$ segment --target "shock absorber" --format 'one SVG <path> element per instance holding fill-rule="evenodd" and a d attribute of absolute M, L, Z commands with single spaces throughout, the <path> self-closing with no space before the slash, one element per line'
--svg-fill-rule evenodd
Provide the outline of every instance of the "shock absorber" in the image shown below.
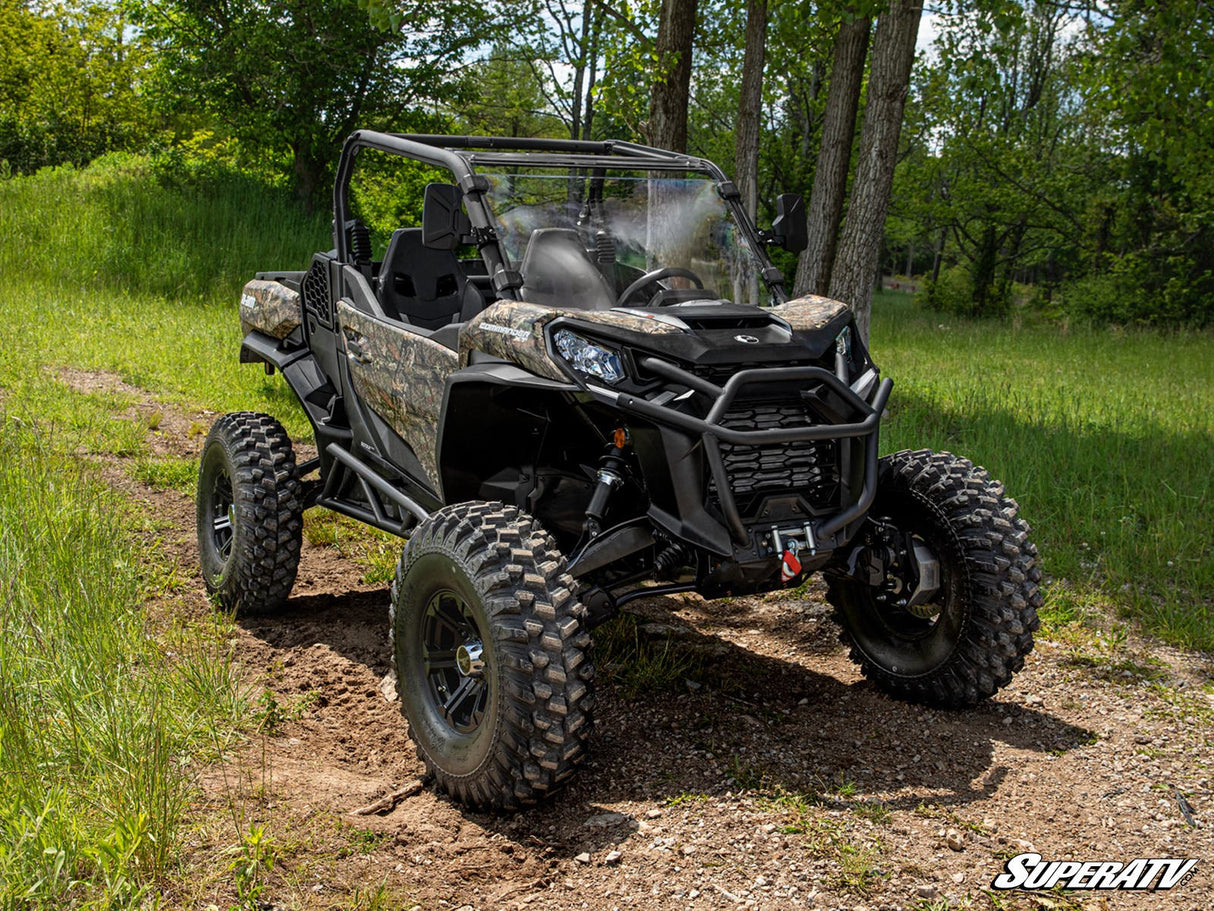
<path fill-rule="evenodd" d="M 630 444 L 630 435 L 626 428 L 620 427 L 614 431 L 612 449 L 602 458 L 597 476 L 597 483 L 587 508 L 587 518 L 583 529 L 589 538 L 597 537 L 602 532 L 602 521 L 607 509 L 612 492 L 623 483 L 626 466 L 624 455 L 625 448 Z"/>

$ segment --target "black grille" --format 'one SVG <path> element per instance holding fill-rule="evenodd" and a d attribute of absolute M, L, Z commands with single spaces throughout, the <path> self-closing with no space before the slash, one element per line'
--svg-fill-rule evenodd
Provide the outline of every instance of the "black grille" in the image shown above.
<path fill-rule="evenodd" d="M 329 290 L 328 269 L 326 261 L 314 260 L 302 283 L 301 291 L 305 314 L 314 317 L 318 322 L 327 327 L 332 328 L 332 308 Z"/>
<path fill-rule="evenodd" d="M 797 494 L 804 498 L 815 511 L 825 511 L 837 506 L 839 491 L 838 443 L 834 440 L 820 440 L 757 446 L 722 443 L 720 447 L 726 473 L 739 510 L 743 516 L 753 515 L 766 496 Z M 725 427 L 741 430 L 764 430 L 785 427 L 803 427 L 819 421 L 801 404 L 753 404 L 729 409 L 722 422 Z M 710 496 L 716 497 L 715 485 L 710 481 Z"/>

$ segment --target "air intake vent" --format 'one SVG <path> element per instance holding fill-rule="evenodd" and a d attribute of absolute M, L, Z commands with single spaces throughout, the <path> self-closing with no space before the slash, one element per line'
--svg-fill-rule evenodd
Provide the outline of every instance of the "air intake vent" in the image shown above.
<path fill-rule="evenodd" d="M 319 257 L 314 260 L 302 283 L 301 292 L 305 316 L 328 328 L 332 328 L 333 318 L 329 281 L 328 260 Z"/>

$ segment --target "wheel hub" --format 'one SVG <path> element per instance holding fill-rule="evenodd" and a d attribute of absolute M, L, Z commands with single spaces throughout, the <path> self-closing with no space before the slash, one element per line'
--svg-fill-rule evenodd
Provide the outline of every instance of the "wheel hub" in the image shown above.
<path fill-rule="evenodd" d="M 489 703 L 490 682 L 485 673 L 486 663 L 481 632 L 471 607 L 460 595 L 448 588 L 435 593 L 428 602 L 421 626 L 421 658 L 433 705 L 440 716 L 458 732 L 470 733 L 479 726 Z"/>
<path fill-rule="evenodd" d="M 480 640 L 472 640 L 465 643 L 458 648 L 456 654 L 456 664 L 461 677 L 482 677 L 485 664 L 483 658 L 483 646 Z"/>

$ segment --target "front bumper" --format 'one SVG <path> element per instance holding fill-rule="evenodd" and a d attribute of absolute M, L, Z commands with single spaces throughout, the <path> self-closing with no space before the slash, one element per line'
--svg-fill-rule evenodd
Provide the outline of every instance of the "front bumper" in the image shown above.
<path fill-rule="evenodd" d="M 753 547 L 752 533 L 737 506 L 723 459 L 721 444 L 756 446 L 797 442 L 863 438 L 865 467 L 862 487 L 857 497 L 832 514 L 815 517 L 799 524 L 808 547 L 814 551 L 818 542 L 829 542 L 836 534 L 866 514 L 876 494 L 878 451 L 878 426 L 893 384 L 889 378 L 881 380 L 865 398 L 833 373 L 818 366 L 777 367 L 745 369 L 731 376 L 722 386 L 660 358 L 646 355 L 638 360 L 639 365 L 654 374 L 706 397 L 711 404 L 703 419 L 671 407 L 666 403 L 590 384 L 583 388 L 603 403 L 661 426 L 699 436 L 717 494 L 720 509 L 735 545 L 741 548 Z M 750 430 L 725 426 L 722 420 L 744 391 L 751 394 L 762 387 L 788 383 L 820 384 L 831 391 L 846 411 L 849 420 Z M 781 530 L 773 527 L 776 541 Z M 862 380 L 856 384 L 863 391 Z"/>

